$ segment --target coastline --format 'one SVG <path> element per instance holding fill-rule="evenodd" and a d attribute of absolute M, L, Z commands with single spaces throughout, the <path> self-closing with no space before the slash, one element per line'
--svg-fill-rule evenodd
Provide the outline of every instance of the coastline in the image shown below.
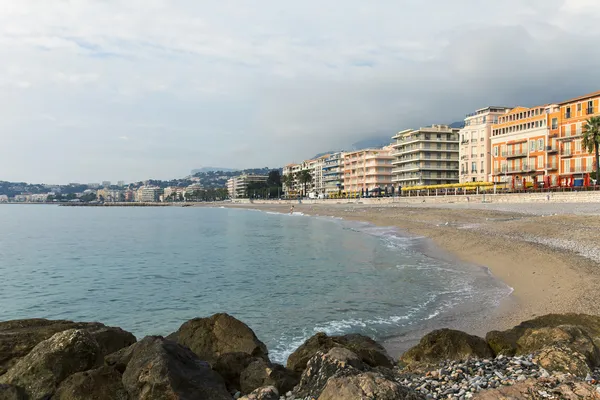
<path fill-rule="evenodd" d="M 533 209 L 523 206 L 518 211 L 497 210 L 491 205 L 488 209 L 434 205 L 414 205 L 406 204 L 382 205 L 340 204 L 334 205 L 294 204 L 294 211 L 310 216 L 332 216 L 349 221 L 366 222 L 379 227 L 394 227 L 410 235 L 426 237 L 430 247 L 423 250 L 432 252 L 449 261 L 487 268 L 492 275 L 513 289 L 512 293 L 502 301 L 500 305 L 486 314 L 473 315 L 463 321 L 448 322 L 449 326 L 432 326 L 427 328 L 449 327 L 466 331 L 471 334 L 482 335 L 489 331 L 507 329 L 523 321 L 545 314 L 574 312 L 600 315 L 600 294 L 597 290 L 600 284 L 600 259 L 600 244 L 596 243 L 594 234 L 600 227 L 600 214 L 576 215 L 567 211 L 570 208 L 557 204 L 546 206 L 547 210 L 540 210 L 539 205 L 530 205 Z M 264 204 L 224 205 L 229 208 L 240 208 L 285 213 L 289 213 L 289 204 Z M 397 353 L 405 349 L 407 345 L 407 338 L 393 338 L 386 341 L 386 346 L 390 352 Z M 423 332 L 415 332 L 414 339 L 421 337 Z"/>

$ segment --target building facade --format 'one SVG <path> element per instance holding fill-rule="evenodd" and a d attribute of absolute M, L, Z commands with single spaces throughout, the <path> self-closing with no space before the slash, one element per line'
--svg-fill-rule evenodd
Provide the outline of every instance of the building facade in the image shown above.
<path fill-rule="evenodd" d="M 269 176 L 259 175 L 252 175 L 244 174 L 239 176 L 231 178 L 232 179 L 228 180 L 227 187 L 230 198 L 234 199 L 239 198 L 247 198 L 249 194 L 248 193 L 248 188 L 249 184 L 254 183 L 266 183 Z"/>
<path fill-rule="evenodd" d="M 286 165 L 283 169 L 283 176 L 291 176 L 292 178 L 291 184 L 290 186 L 283 184 L 283 190 L 285 197 L 297 197 L 302 193 L 302 189 L 297 178 L 298 174 L 302 169 L 302 164 L 297 164 L 293 163 Z"/>
<path fill-rule="evenodd" d="M 346 153 L 344 154 L 343 159 L 344 176 L 343 183 L 345 192 L 353 195 L 371 193 L 375 190 L 387 191 L 391 190 L 392 184 L 392 162 L 394 158 L 391 154 L 391 147 L 386 147 L 382 149 L 367 149 Z"/>
<path fill-rule="evenodd" d="M 597 168 L 595 164 L 595 155 L 589 152 L 583 147 L 582 140 L 585 125 L 588 118 L 600 116 L 600 92 L 595 92 L 563 102 L 558 105 L 559 109 L 555 116 L 551 119 L 551 126 L 558 126 L 556 131 L 560 147 L 560 177 L 566 180 L 571 177 L 577 179 L 583 178 L 585 174 L 595 172 Z"/>
<path fill-rule="evenodd" d="M 393 137 L 394 143 L 392 144 L 394 157 L 393 182 L 398 188 L 415 186 L 459 183 L 459 129 L 451 128 L 446 125 L 433 125 L 430 127 L 426 127 L 415 130 L 403 130 Z"/>
<path fill-rule="evenodd" d="M 460 139 L 460 149 L 459 153 L 460 163 L 460 174 L 459 179 L 460 183 L 473 182 L 486 182 L 491 180 L 491 176 L 490 145 L 491 141 L 492 125 L 498 123 L 499 117 L 508 112 L 511 108 L 503 107 L 486 107 L 466 116 L 465 120 L 465 126 L 459 131 Z"/>
<path fill-rule="evenodd" d="M 559 148 L 555 135 L 551 134 L 552 121 L 558 110 L 558 105 L 543 105 L 530 108 L 522 107 L 517 107 L 499 118 L 498 123 L 492 126 L 491 148 L 492 146 L 491 158 L 493 166 L 492 182 L 510 182 L 512 186 L 520 188 L 529 184 L 536 186 L 556 185 L 559 172 L 558 157 Z"/>
<path fill-rule="evenodd" d="M 325 193 L 327 195 L 338 194 L 344 191 L 344 172 L 343 167 L 344 153 L 338 152 L 330 155 L 325 159 L 323 169 L 323 177 Z"/>
<path fill-rule="evenodd" d="M 162 189 L 158 187 L 152 186 L 141 186 L 137 191 L 136 201 L 141 202 L 158 202 L 162 193 Z"/>

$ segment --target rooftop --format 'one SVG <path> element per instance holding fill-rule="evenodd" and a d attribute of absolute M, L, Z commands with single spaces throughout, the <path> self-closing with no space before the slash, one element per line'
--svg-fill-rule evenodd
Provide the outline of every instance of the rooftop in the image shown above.
<path fill-rule="evenodd" d="M 594 97 L 600 96 L 600 91 L 595 91 L 597 92 L 590 93 L 583 96 L 578 97 L 568 100 L 564 102 L 559 103 L 559 105 L 563 105 L 569 103 L 576 102 L 582 100 L 588 99 Z"/>

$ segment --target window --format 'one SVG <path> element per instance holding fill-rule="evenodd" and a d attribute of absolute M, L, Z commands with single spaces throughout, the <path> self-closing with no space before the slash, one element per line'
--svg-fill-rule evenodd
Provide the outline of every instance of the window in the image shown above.
<path fill-rule="evenodd" d="M 538 151 L 542 151 L 544 148 L 544 139 L 538 139 L 538 145 L 537 143 Z"/>
<path fill-rule="evenodd" d="M 471 172 L 474 173 L 476 173 L 476 162 L 472 162 L 471 168 Z"/>
<path fill-rule="evenodd" d="M 494 157 L 498 157 L 499 148 L 498 146 L 494 146 Z"/>
<path fill-rule="evenodd" d="M 484 161 L 481 161 L 481 173 L 485 172 L 484 171 Z"/>
<path fill-rule="evenodd" d="M 570 107 L 566 107 L 565 118 L 567 118 L 567 119 L 571 117 L 571 107 L 569 106 Z"/>
<path fill-rule="evenodd" d="M 558 127 L 558 122 L 557 118 L 552 118 L 552 122 L 551 129 L 557 129 Z"/>
<path fill-rule="evenodd" d="M 589 100 L 591 101 L 588 101 L 587 110 L 587 114 L 592 114 L 594 113 L 593 100 Z"/>
<path fill-rule="evenodd" d="M 577 111 L 580 112 L 581 112 L 582 108 L 582 104 L 580 103 L 578 103 L 577 106 Z"/>
<path fill-rule="evenodd" d="M 530 152 L 536 151 L 535 150 L 535 140 L 534 142 L 533 140 L 529 142 L 530 146 Z"/>
<path fill-rule="evenodd" d="M 544 156 L 541 155 L 537 157 L 537 169 L 544 169 Z"/>
<path fill-rule="evenodd" d="M 577 152 L 581 152 L 582 148 L 582 141 L 580 140 L 576 140 L 575 143 L 575 151 Z"/>

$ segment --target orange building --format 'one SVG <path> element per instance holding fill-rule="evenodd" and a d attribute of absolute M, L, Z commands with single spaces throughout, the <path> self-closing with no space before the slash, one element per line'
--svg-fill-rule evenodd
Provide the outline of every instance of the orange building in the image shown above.
<path fill-rule="evenodd" d="M 492 182 L 509 182 L 515 188 L 526 186 L 542 187 L 555 186 L 559 180 L 558 148 L 555 136 L 551 134 L 551 122 L 548 116 L 558 114 L 558 105 L 543 105 L 530 108 L 522 107 L 516 107 L 498 118 L 498 123 L 493 125 L 491 141 Z"/>
<path fill-rule="evenodd" d="M 587 119 L 594 116 L 600 116 L 600 91 L 572 99 L 559 104 L 560 108 L 559 112 L 553 118 L 552 123 L 557 125 L 557 133 L 560 144 L 560 174 L 562 179 L 563 185 L 573 185 L 575 180 L 584 179 L 586 175 L 596 170 L 594 156 L 583 147 L 582 142 L 583 130 Z"/>

